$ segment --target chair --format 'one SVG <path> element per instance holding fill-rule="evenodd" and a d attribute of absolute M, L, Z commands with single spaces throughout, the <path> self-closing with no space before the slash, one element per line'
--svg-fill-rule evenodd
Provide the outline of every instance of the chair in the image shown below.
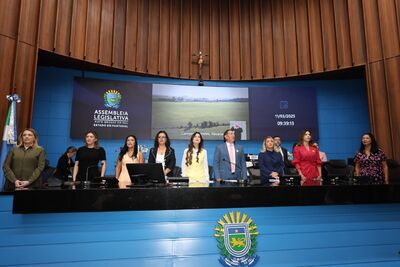
<path fill-rule="evenodd" d="M 182 173 L 181 167 L 177 166 L 176 165 L 172 171 L 172 176 L 175 177 L 181 177 L 181 173 Z"/>
<path fill-rule="evenodd" d="M 42 187 L 53 186 L 61 186 L 61 185 L 63 181 L 53 176 L 53 175 L 55 171 L 57 169 L 49 165 L 49 161 L 46 159 L 45 163 L 45 167 L 40 176 Z"/>
<path fill-rule="evenodd" d="M 399 184 L 400 182 L 400 165 L 396 160 L 392 159 L 387 159 L 387 163 L 389 171 L 389 183 L 395 184 Z"/>
<path fill-rule="evenodd" d="M 290 162 L 286 163 L 286 164 L 284 168 L 284 175 L 298 175 L 298 172 L 294 165 Z"/>
<path fill-rule="evenodd" d="M 208 166 L 209 176 L 210 180 L 214 179 L 213 178 L 213 166 L 208 165 L 210 166 Z"/>
<path fill-rule="evenodd" d="M 261 172 L 259 168 L 253 167 L 248 167 L 247 169 L 250 176 L 250 185 L 260 185 L 261 183 Z"/>
<path fill-rule="evenodd" d="M 324 179 L 323 184 L 328 185 L 333 185 L 342 184 L 348 181 L 352 176 L 352 175 L 354 168 L 351 166 L 347 165 L 345 160 L 335 159 L 327 162 L 323 167 L 325 170 L 326 176 L 322 178 Z"/>

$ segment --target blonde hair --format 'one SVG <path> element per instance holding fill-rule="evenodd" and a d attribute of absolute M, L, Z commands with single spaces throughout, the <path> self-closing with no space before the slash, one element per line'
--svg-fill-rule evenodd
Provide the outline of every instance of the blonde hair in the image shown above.
<path fill-rule="evenodd" d="M 23 142 L 23 135 L 25 131 L 29 131 L 34 134 L 35 139 L 32 147 L 34 148 L 41 147 L 38 144 L 38 135 L 36 131 L 32 128 L 26 128 L 19 134 L 18 138 L 17 147 L 20 147 L 24 145 Z"/>
<path fill-rule="evenodd" d="M 262 146 L 260 152 L 265 152 L 266 150 L 265 142 L 266 144 L 265 140 L 269 138 L 273 139 L 273 137 L 271 136 L 266 136 L 263 140 Z"/>

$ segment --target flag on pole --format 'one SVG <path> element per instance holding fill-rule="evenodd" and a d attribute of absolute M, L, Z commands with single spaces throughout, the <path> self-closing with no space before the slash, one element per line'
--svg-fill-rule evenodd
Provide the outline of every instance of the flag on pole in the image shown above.
<path fill-rule="evenodd" d="M 10 104 L 8 112 L 4 129 L 0 155 L 0 162 L 2 167 L 7 155 L 9 150 L 17 143 L 16 118 L 16 103 L 19 103 L 21 101 L 17 93 L 12 95 L 8 95 L 6 96 L 8 100 L 11 104 Z M 2 190 L 4 185 L 5 179 L 3 169 L 0 169 L 0 190 Z"/>

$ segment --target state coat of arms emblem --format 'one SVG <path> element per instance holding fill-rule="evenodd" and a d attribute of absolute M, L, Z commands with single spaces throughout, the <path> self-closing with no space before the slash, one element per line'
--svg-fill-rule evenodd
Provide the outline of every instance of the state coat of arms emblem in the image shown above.
<path fill-rule="evenodd" d="M 229 212 L 229 214 L 225 214 L 218 222 L 217 226 L 215 228 L 215 232 L 214 236 L 216 237 L 221 256 L 219 262 L 224 266 L 254 266 L 260 257 L 256 255 L 256 239 L 258 234 L 256 225 L 251 218 L 246 215 L 239 212 Z"/>
<path fill-rule="evenodd" d="M 109 89 L 111 90 L 107 90 L 104 94 L 104 103 L 105 107 L 107 107 L 117 109 L 119 108 L 122 96 L 120 92 L 117 90 Z"/>

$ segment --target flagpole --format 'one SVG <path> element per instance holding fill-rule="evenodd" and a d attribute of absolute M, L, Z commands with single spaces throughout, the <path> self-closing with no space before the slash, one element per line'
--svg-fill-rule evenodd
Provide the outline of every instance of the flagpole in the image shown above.
<path fill-rule="evenodd" d="M 21 101 L 20 97 L 16 93 L 11 95 L 7 95 L 6 97 L 10 104 L 4 129 L 2 142 L 1 146 L 0 157 L 0 163 L 2 167 L 0 171 L 0 190 L 4 189 L 5 178 L 3 170 L 3 165 L 9 151 L 17 142 L 16 114 L 16 103 L 20 103 Z"/>

